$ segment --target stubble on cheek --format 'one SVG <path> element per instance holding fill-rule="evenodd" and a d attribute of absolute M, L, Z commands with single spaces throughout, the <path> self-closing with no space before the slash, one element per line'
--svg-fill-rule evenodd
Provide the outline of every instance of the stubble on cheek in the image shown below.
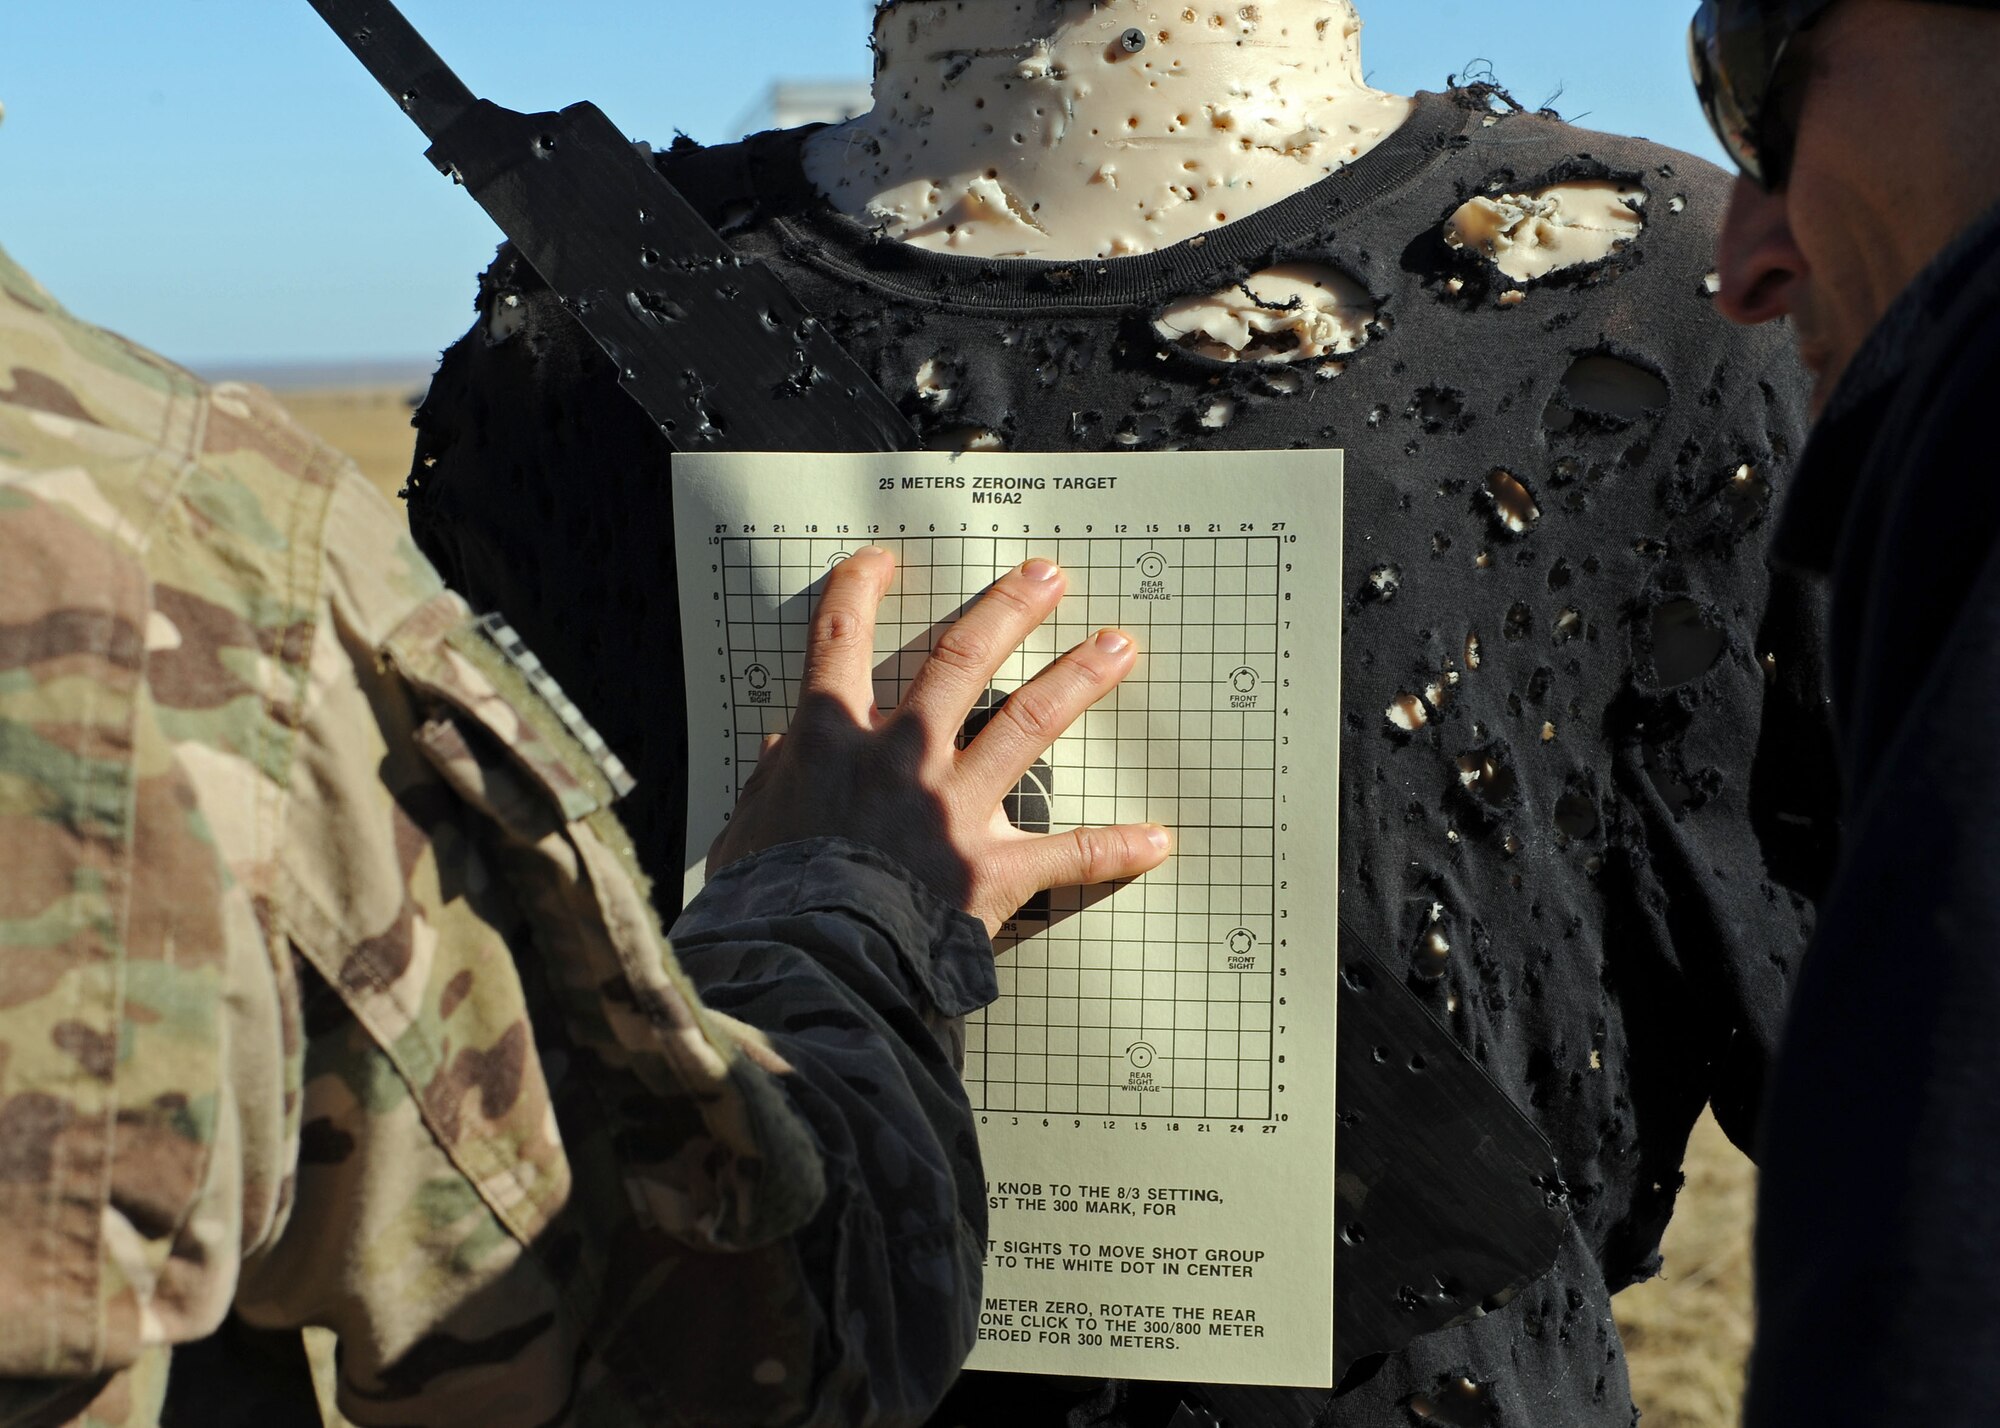
<path fill-rule="evenodd" d="M 1835 366 L 1844 367 L 1845 363 L 1837 363 L 1818 324 L 1809 290 L 1801 283 L 1793 304 L 1785 319 L 1802 362 L 1811 376 L 1813 386 L 1811 408 L 1814 416 L 1818 416 L 1839 377 Z"/>

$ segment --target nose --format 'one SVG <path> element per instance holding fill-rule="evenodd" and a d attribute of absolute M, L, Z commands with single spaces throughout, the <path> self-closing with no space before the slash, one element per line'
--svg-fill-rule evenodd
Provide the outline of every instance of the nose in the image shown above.
<path fill-rule="evenodd" d="M 1785 195 L 1769 193 L 1745 177 L 1737 178 L 1719 244 L 1718 263 L 1721 284 L 1716 303 L 1724 315 L 1738 324 L 1755 325 L 1786 315 L 1792 309 L 1796 287 L 1806 274 L 1806 262 L 1791 233 Z"/>

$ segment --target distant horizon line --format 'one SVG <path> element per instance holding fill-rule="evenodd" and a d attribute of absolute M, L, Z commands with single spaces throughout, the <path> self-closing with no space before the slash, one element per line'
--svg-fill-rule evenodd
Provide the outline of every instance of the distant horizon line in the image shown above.
<path fill-rule="evenodd" d="M 437 356 L 401 358 L 290 360 L 235 360 L 197 361 L 186 365 L 199 376 L 208 381 L 239 381 L 257 384 L 278 392 L 308 389 L 406 387 L 419 391 L 427 389 L 439 363 Z"/>

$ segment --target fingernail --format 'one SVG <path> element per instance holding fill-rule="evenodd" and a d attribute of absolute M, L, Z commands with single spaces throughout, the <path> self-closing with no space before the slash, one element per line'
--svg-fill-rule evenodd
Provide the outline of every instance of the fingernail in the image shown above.
<path fill-rule="evenodd" d="M 1038 582 L 1046 582 L 1054 579 L 1059 574 L 1059 568 L 1055 563 L 1039 558 L 1028 562 L 1021 567 L 1021 573 L 1030 580 Z"/>
<path fill-rule="evenodd" d="M 1154 826 L 1149 828 L 1146 833 L 1147 840 L 1157 851 L 1164 852 L 1168 851 L 1171 845 L 1171 834 L 1163 827 Z"/>
<path fill-rule="evenodd" d="M 885 549 L 876 545 L 869 545 L 856 552 L 856 557 L 875 556 L 886 556 L 890 553 Z"/>
<path fill-rule="evenodd" d="M 1133 641 L 1120 630 L 1108 629 L 1099 633 L 1095 642 L 1097 649 L 1107 655 L 1120 655 L 1131 647 Z"/>

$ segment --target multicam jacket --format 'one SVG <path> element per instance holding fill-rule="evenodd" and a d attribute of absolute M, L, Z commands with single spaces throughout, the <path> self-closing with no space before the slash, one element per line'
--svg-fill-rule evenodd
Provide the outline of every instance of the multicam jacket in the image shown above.
<path fill-rule="evenodd" d="M 297 1422 L 298 1406 L 245 1407 L 271 1374 L 168 1376 L 177 1349 L 215 1334 L 296 1345 L 302 1327 L 338 1344 L 328 1419 L 370 1425 L 907 1423 L 922 1420 L 971 1346 L 985 1218 L 971 1118 L 952 1066 L 947 1021 L 993 996 L 983 931 L 868 850 L 832 842 L 779 848 L 726 872 L 682 919 L 670 952 L 610 807 L 625 775 L 516 640 L 443 591 L 390 505 L 255 389 L 213 387 L 73 317 L 0 253 L 0 1424 L 149 1424 L 184 1393 L 216 1393 L 249 1421 Z"/>

